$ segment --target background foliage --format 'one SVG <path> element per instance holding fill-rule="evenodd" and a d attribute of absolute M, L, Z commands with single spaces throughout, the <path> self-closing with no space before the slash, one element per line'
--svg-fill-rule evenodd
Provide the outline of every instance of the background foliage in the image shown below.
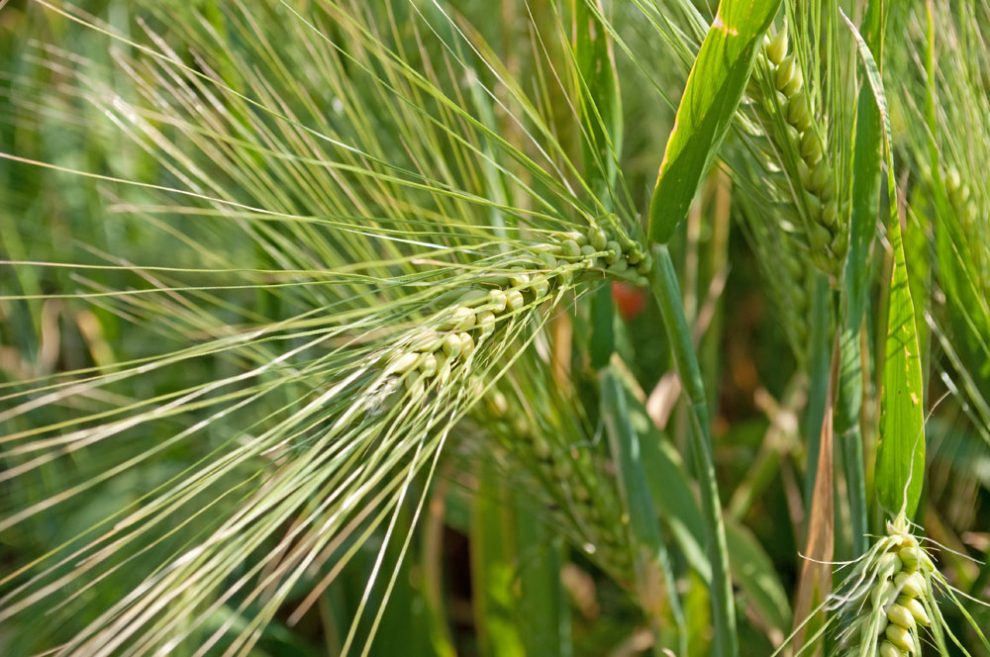
<path fill-rule="evenodd" d="M 882 533 L 909 479 L 909 512 L 951 586 L 974 600 L 943 609 L 960 654 L 985 655 L 990 541 L 990 199 L 982 175 L 990 161 L 990 6 L 985 2 L 725 2 L 711 32 L 716 7 L 684 0 L 591 1 L 327 0 L 154 2 L 13 0 L 0 5 L 0 650 L 4 654 L 501 655 L 769 654 L 801 648 L 840 655 L 838 616 L 815 612 L 847 571 L 813 564 L 854 560 Z M 782 65 L 763 42 L 787 43 Z M 820 161 L 829 178 L 809 182 Z"/>

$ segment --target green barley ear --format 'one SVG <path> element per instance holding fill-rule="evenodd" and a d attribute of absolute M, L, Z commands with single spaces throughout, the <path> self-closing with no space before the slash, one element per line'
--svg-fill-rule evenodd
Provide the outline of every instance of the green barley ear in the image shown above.
<path fill-rule="evenodd" d="M 472 415 L 507 455 L 512 471 L 506 475 L 516 477 L 523 471 L 536 496 L 550 510 L 555 526 L 559 527 L 572 545 L 616 581 L 629 587 L 633 580 L 632 564 L 622 527 L 622 515 L 613 477 L 607 474 L 609 465 L 595 443 L 588 422 L 576 400 L 576 391 L 553 380 L 551 369 L 537 354 L 530 352 L 519 358 L 511 370 L 486 396 L 484 402 L 475 407 Z"/>
<path fill-rule="evenodd" d="M 933 647 L 936 654 L 947 657 L 949 640 L 959 645 L 940 608 L 948 602 L 960 610 L 984 645 L 988 645 L 983 632 L 965 610 L 957 595 L 939 570 L 924 544 L 915 534 L 905 515 L 901 514 L 887 524 L 887 531 L 856 564 L 828 603 L 833 612 L 832 623 L 837 626 L 836 639 L 844 657 L 917 657 L 926 653 L 925 645 Z"/>
<path fill-rule="evenodd" d="M 841 603 L 840 612 L 851 624 L 839 634 L 846 648 L 846 654 L 861 657 L 905 657 L 919 654 L 932 622 L 931 609 L 937 607 L 932 581 L 937 575 L 937 570 L 931 558 L 912 533 L 905 516 L 901 515 L 887 523 L 887 535 L 878 540 L 857 566 L 850 578 L 850 587 L 837 593 L 837 598 Z"/>
<path fill-rule="evenodd" d="M 822 121 L 821 94 L 812 93 L 808 85 L 817 79 L 807 72 L 807 61 L 792 42 L 788 25 L 787 21 L 775 35 L 766 35 L 761 53 L 757 54 L 757 67 L 748 89 L 759 121 L 772 143 L 783 170 L 789 178 L 791 195 L 800 228 L 800 239 L 807 247 L 810 258 L 822 271 L 834 275 L 840 273 L 848 247 L 848 226 L 839 196 L 838 175 L 831 149 L 827 143 L 828 133 Z"/>

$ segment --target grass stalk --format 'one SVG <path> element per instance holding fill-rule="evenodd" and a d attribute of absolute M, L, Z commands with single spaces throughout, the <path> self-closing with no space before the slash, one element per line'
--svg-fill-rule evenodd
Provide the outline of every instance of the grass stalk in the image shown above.
<path fill-rule="evenodd" d="M 701 494 L 702 513 L 704 520 L 706 547 L 712 571 L 711 588 L 711 601 L 714 625 L 714 656 L 731 657 L 738 654 L 738 641 L 729 560 L 714 462 L 707 397 L 699 364 L 693 345 L 691 333 L 684 312 L 676 271 L 667 246 L 659 244 L 655 249 L 654 266 L 650 275 L 651 290 L 659 306 L 677 370 L 691 407 L 692 453 Z"/>

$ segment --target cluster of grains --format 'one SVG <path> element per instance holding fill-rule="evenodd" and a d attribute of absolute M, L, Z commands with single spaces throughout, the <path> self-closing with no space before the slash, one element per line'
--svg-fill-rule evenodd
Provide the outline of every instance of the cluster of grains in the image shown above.
<path fill-rule="evenodd" d="M 468 290 L 453 304 L 437 315 L 430 328 L 424 328 L 398 346 L 387 359 L 386 371 L 390 376 L 400 379 L 413 400 L 420 400 L 435 382 L 441 386 L 448 382 L 457 363 L 467 361 L 478 347 L 495 332 L 500 322 L 527 308 L 547 300 L 558 288 L 570 286 L 577 276 L 599 273 L 625 279 L 640 285 L 648 284 L 646 277 L 652 266 L 652 257 L 639 243 L 628 236 L 614 215 L 609 215 L 590 227 L 586 234 L 575 232 L 556 234 L 554 238 L 533 246 L 528 252 L 506 267 L 507 273 L 486 278 L 487 285 Z"/>
<path fill-rule="evenodd" d="M 935 610 L 931 581 L 935 568 L 929 556 L 910 532 L 905 520 L 902 518 L 888 525 L 888 535 L 878 541 L 866 558 L 865 581 L 869 586 L 863 588 L 861 598 L 854 607 L 858 619 L 855 627 L 859 633 L 860 651 L 864 645 L 880 657 L 906 657 L 919 655 L 922 646 L 919 628 L 932 626 L 930 610 Z"/>
<path fill-rule="evenodd" d="M 782 152 L 792 155 L 796 170 L 793 188 L 797 196 L 797 205 L 804 218 L 804 230 L 812 260 L 823 271 L 834 274 L 840 270 L 848 248 L 848 228 L 842 220 L 837 195 L 834 169 L 824 142 L 824 132 L 816 121 L 810 95 L 805 88 L 804 76 L 798 58 L 789 49 L 788 33 L 785 27 L 772 38 L 767 37 L 759 57 L 760 69 L 768 84 L 763 86 L 755 82 L 749 89 L 763 110 L 782 130 L 772 129 L 768 132 L 777 136 L 777 145 Z M 768 86 L 774 90 L 769 95 L 763 91 Z"/>
<path fill-rule="evenodd" d="M 632 570 L 631 557 L 622 540 L 622 525 L 616 521 L 620 508 L 615 489 L 587 449 L 580 449 L 564 438 L 573 432 L 560 426 L 550 426 L 551 420 L 533 420 L 524 412 L 513 411 L 506 396 L 501 391 L 494 391 L 480 410 L 483 423 L 498 439 L 515 460 L 522 463 L 540 483 L 538 489 L 548 494 L 548 506 L 554 513 L 566 516 L 559 525 L 567 529 L 573 543 L 585 551 L 589 557 L 618 581 L 630 581 Z"/>

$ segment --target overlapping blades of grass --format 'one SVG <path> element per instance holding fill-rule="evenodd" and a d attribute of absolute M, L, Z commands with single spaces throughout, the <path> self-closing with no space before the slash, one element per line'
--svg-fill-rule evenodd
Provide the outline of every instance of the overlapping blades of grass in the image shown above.
<path fill-rule="evenodd" d="M 392 535 L 398 506 L 433 469 L 450 429 L 539 329 L 542 305 L 558 303 L 596 258 L 567 247 L 571 229 L 583 232 L 600 210 L 544 113 L 479 36 L 445 6 L 398 3 L 212 3 L 206 14 L 153 6 L 132 36 L 89 16 L 70 4 L 42 1 L 41 7 L 102 35 L 115 54 L 114 68 L 131 82 L 127 89 L 109 84 L 99 65 L 49 44 L 38 47 L 37 60 L 59 80 L 62 98 L 95 107 L 155 163 L 153 177 L 56 167 L 104 186 L 110 222 L 151 232 L 164 248 L 156 262 L 132 253 L 99 254 L 86 265 L 70 265 L 76 286 L 44 298 L 91 304 L 143 332 L 142 346 L 95 367 L 4 384 L 2 416 L 5 501 L 0 526 L 7 535 L 77 513 L 81 521 L 50 534 L 53 544 L 3 578 L 3 619 L 26 619 L 43 604 L 68 621 L 59 633 L 23 633 L 32 650 L 132 654 L 189 643 L 201 655 L 222 640 L 228 654 L 245 654 L 298 582 L 318 575 L 317 590 L 330 583 L 361 541 L 378 528 Z M 205 628 L 222 605 L 235 605 L 249 623 Z M 133 474 L 126 498 L 108 507 L 89 503 Z M 510 132 L 476 118 L 481 97 Z M 4 268 L 53 270 L 62 263 L 7 262 Z M 34 166 L 57 166 L 8 151 L 2 158 Z M 31 293 L 15 288 L 3 291 L 7 302 L 30 301 Z M 169 463 L 152 477 L 144 465 Z M 506 186 L 501 197 L 491 187 L 497 177 Z"/>

